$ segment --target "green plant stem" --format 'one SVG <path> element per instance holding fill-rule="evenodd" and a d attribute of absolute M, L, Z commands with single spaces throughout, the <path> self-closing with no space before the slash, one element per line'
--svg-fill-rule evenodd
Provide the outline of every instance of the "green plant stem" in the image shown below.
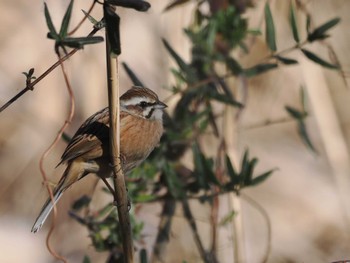
<path fill-rule="evenodd" d="M 110 49 L 109 41 L 106 32 L 106 50 L 107 72 L 108 95 L 110 122 L 110 150 L 111 160 L 114 176 L 114 202 L 117 207 L 122 239 L 123 240 L 124 262 L 129 263 L 134 262 L 133 257 L 134 253 L 132 233 L 128 208 L 128 203 L 127 194 L 123 171 L 121 167 L 120 154 L 120 126 L 119 89 L 118 66 L 118 56 L 113 54 Z"/>
<path fill-rule="evenodd" d="M 306 40 L 300 43 L 298 43 L 290 47 L 280 51 L 279 52 L 275 52 L 263 58 L 260 63 L 263 62 L 264 62 L 276 56 L 279 56 L 289 52 L 296 49 L 299 49 L 307 44 L 309 42 Z"/>

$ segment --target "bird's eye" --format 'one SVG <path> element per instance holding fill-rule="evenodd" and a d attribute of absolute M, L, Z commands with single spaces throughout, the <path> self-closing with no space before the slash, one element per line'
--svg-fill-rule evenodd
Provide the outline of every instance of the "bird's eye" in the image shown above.
<path fill-rule="evenodd" d="M 148 105 L 148 103 L 144 101 L 140 102 L 139 105 L 143 108 L 147 107 Z"/>

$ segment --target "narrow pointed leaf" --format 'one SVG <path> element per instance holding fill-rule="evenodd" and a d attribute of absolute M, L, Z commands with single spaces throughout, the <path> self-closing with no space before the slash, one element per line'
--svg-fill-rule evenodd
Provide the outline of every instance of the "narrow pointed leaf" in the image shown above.
<path fill-rule="evenodd" d="M 65 38 L 67 36 L 68 32 L 68 28 L 70 21 L 72 11 L 74 0 L 71 0 L 71 1 L 67 9 L 61 24 L 61 27 L 59 35 L 62 37 L 60 38 Z"/>
<path fill-rule="evenodd" d="M 313 53 L 305 49 L 301 49 L 301 50 L 306 57 L 312 61 L 324 67 L 331 69 L 339 69 L 339 66 L 337 65 L 332 64 L 322 59 Z"/>
<path fill-rule="evenodd" d="M 85 255 L 82 263 L 91 263 L 91 261 L 89 257 Z"/>
<path fill-rule="evenodd" d="M 253 173 L 256 165 L 258 163 L 258 159 L 256 158 L 251 159 L 253 160 L 248 161 L 248 168 L 243 176 L 244 184 L 244 186 L 249 186 L 253 177 Z"/>
<path fill-rule="evenodd" d="M 301 138 L 304 143 L 309 149 L 315 153 L 317 153 L 317 151 L 312 142 L 307 131 L 306 126 L 304 120 L 300 120 L 298 123 L 298 132 Z"/>
<path fill-rule="evenodd" d="M 293 107 L 287 106 L 285 106 L 285 108 L 290 115 L 292 117 L 297 120 L 300 120 L 306 117 L 306 114 L 305 113 L 298 110 Z"/>
<path fill-rule="evenodd" d="M 306 103 L 306 99 L 307 101 L 305 90 L 303 86 L 301 86 L 300 89 L 300 96 L 302 107 L 304 112 L 306 112 L 307 107 L 305 106 L 307 106 Z"/>
<path fill-rule="evenodd" d="M 136 75 L 131 69 L 125 62 L 122 62 L 122 64 L 127 74 L 131 80 L 133 84 L 133 85 L 138 86 L 145 87 L 138 77 Z"/>
<path fill-rule="evenodd" d="M 189 83 L 193 83 L 195 80 L 195 75 L 193 69 L 186 63 L 184 61 L 175 51 L 165 39 L 162 40 L 165 47 L 168 51 L 179 67 L 186 75 L 187 76 L 187 80 Z"/>
<path fill-rule="evenodd" d="M 243 108 L 243 104 L 239 103 L 241 102 L 236 101 L 232 98 L 226 95 L 225 95 L 218 93 L 211 93 L 207 95 L 209 96 L 208 97 L 220 102 L 224 103 L 225 104 L 231 105 L 236 107 Z"/>
<path fill-rule="evenodd" d="M 294 59 L 284 57 L 278 56 L 277 55 L 275 56 L 274 57 L 281 62 L 286 65 L 289 65 L 298 64 L 298 61 Z"/>
<path fill-rule="evenodd" d="M 72 208 L 73 210 L 77 211 L 83 208 L 84 207 L 88 206 L 91 201 L 91 198 L 88 196 L 86 195 L 84 195 L 81 197 L 73 203 Z"/>
<path fill-rule="evenodd" d="M 252 77 L 266 72 L 270 70 L 274 69 L 278 67 L 278 64 L 274 63 L 268 63 L 264 64 L 260 64 L 250 68 L 244 70 L 244 75 L 245 73 L 246 77 Z"/>
<path fill-rule="evenodd" d="M 241 66 L 234 58 L 230 57 L 228 57 L 225 62 L 226 62 L 226 64 L 229 69 L 233 74 L 237 75 L 241 73 L 242 73 L 243 70 Z"/>
<path fill-rule="evenodd" d="M 87 16 L 88 20 L 94 25 L 95 25 L 100 21 L 98 21 L 84 10 L 80 10 L 85 14 L 83 15 Z"/>
<path fill-rule="evenodd" d="M 179 6 L 190 1 L 191 0 L 175 0 L 165 7 L 164 11 L 168 11 L 174 8 L 175 7 Z"/>
<path fill-rule="evenodd" d="M 269 171 L 264 173 L 252 179 L 250 183 L 250 186 L 255 186 L 261 183 L 267 179 L 275 170 L 271 170 Z"/>
<path fill-rule="evenodd" d="M 90 44 L 94 44 L 99 43 L 104 41 L 103 37 L 99 36 L 92 36 L 90 37 L 82 37 L 70 38 L 66 38 L 62 41 L 62 45 L 63 44 L 70 46 L 68 45 L 75 45 L 82 46 Z"/>
<path fill-rule="evenodd" d="M 142 0 L 108 0 L 108 3 L 112 5 L 133 9 L 141 12 L 145 12 L 151 7 L 150 3 L 147 2 Z"/>
<path fill-rule="evenodd" d="M 309 36 L 310 33 L 311 23 L 311 17 L 308 13 L 306 21 L 306 30 Z"/>
<path fill-rule="evenodd" d="M 141 249 L 140 254 L 140 263 L 148 263 L 147 257 L 147 253 L 146 249 Z"/>
<path fill-rule="evenodd" d="M 298 31 L 296 18 L 295 13 L 295 9 L 293 4 L 291 4 L 290 11 L 290 21 L 292 29 L 293 35 L 294 40 L 298 43 L 300 42 L 299 34 Z"/>
<path fill-rule="evenodd" d="M 266 41 L 270 50 L 275 51 L 277 50 L 275 35 L 275 30 L 274 23 L 270 8 L 268 3 L 266 3 L 265 8 L 265 20 L 266 28 L 265 32 L 266 36 Z"/>
<path fill-rule="evenodd" d="M 233 166 L 231 161 L 228 155 L 226 155 L 226 166 L 227 172 L 231 180 L 231 181 L 234 185 L 239 184 L 239 177 Z"/>
<path fill-rule="evenodd" d="M 336 17 L 320 26 L 315 29 L 312 33 L 308 35 L 308 41 L 312 42 L 313 41 L 319 39 L 323 39 L 327 37 L 327 36 L 325 33 L 330 29 L 335 26 L 340 22 L 340 18 L 338 17 Z"/>
<path fill-rule="evenodd" d="M 247 149 L 244 154 L 243 158 L 242 159 L 241 166 L 241 170 L 239 176 L 240 176 L 240 180 L 241 184 L 244 184 L 245 180 L 245 178 L 249 169 L 249 153 L 248 149 Z"/>
<path fill-rule="evenodd" d="M 232 222 L 232 221 L 234 217 L 235 215 L 236 217 L 236 212 L 234 211 L 232 211 L 230 212 L 221 219 L 219 223 L 219 226 L 224 226 L 231 222 Z"/>
<path fill-rule="evenodd" d="M 50 34 L 52 38 L 57 39 L 59 39 L 59 37 L 55 28 L 52 21 L 48 8 L 46 3 L 44 1 L 44 10 L 46 22 L 47 25 L 49 30 L 49 34 Z"/>

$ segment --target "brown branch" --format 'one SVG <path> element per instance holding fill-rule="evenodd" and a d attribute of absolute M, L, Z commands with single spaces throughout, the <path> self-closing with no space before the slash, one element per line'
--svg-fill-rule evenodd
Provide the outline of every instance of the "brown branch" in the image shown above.
<path fill-rule="evenodd" d="M 129 214 L 127 194 L 124 176 L 120 160 L 120 113 L 119 92 L 118 55 L 112 54 L 108 37 L 107 30 L 106 31 L 106 49 L 107 71 L 108 97 L 110 121 L 109 119 L 110 131 L 110 150 L 111 160 L 114 176 L 114 202 L 117 207 L 121 233 L 123 244 L 124 258 L 124 262 L 129 263 L 135 262 L 133 260 L 134 252 L 132 234 Z M 106 13 L 106 8 L 103 9 Z"/>
<path fill-rule="evenodd" d="M 79 49 L 75 49 L 71 50 L 68 54 L 62 57 L 49 68 L 32 82 L 23 89 L 6 103 L 0 108 L 0 113 L 22 96 L 27 92 L 29 91 L 33 91 L 34 90 L 34 86 L 37 84 L 49 74 L 56 68 L 69 58 L 76 53 Z M 95 28 L 87 35 L 89 36 L 87 37 L 95 35 L 94 34 L 99 31 L 99 28 Z"/>
<path fill-rule="evenodd" d="M 207 263 L 211 263 L 212 262 L 209 256 L 210 256 L 208 252 L 205 249 L 198 232 L 197 226 L 195 221 L 187 199 L 183 199 L 182 202 L 183 212 L 185 217 L 189 224 L 193 234 L 194 240 L 198 249 L 203 262 Z"/>
<path fill-rule="evenodd" d="M 55 225 L 57 214 L 57 210 L 52 190 L 49 184 L 44 168 L 44 161 L 53 148 L 56 146 L 62 135 L 64 131 L 71 122 L 74 114 L 75 108 L 75 104 L 74 95 L 67 75 L 65 71 L 65 67 L 64 66 L 63 61 L 59 53 L 58 54 L 60 64 L 70 98 L 70 111 L 63 125 L 59 131 L 56 137 L 52 143 L 49 147 L 43 154 L 40 159 L 39 164 L 41 173 L 43 178 L 43 182 L 46 187 L 53 205 L 53 210 L 52 223 L 46 239 L 46 245 L 48 250 L 52 256 L 59 260 L 63 262 L 67 262 L 65 258 L 61 256 L 51 247 L 49 242 L 53 232 Z"/>
<path fill-rule="evenodd" d="M 155 243 L 153 247 L 153 256 L 154 260 L 152 260 L 152 263 L 155 259 L 161 262 L 166 262 L 165 252 L 166 250 L 166 246 L 169 241 L 169 234 L 171 229 L 172 219 L 174 215 L 176 207 L 176 200 L 172 198 L 168 198 L 170 199 L 165 200 L 163 204 L 163 208 L 162 210 L 161 217 L 158 228 L 158 232 Z"/>

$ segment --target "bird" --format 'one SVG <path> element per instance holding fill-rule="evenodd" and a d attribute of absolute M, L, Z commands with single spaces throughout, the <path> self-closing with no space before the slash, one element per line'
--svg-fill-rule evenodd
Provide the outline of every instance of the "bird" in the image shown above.
<path fill-rule="evenodd" d="M 58 165 L 67 164 L 65 171 L 53 191 L 54 203 L 49 197 L 45 202 L 31 230 L 35 233 L 40 230 L 54 206 L 59 200 L 66 189 L 84 177 L 89 174 L 95 174 L 106 183 L 106 179 L 114 174 L 110 163 L 109 142 L 109 109 L 106 107 L 88 118 L 79 128 L 68 144 L 64 152 Z M 160 101 L 156 93 L 146 87 L 133 86 L 120 97 L 120 148 L 121 168 L 126 175 L 134 168 L 143 162 L 158 144 L 163 133 L 163 115 L 166 104 Z"/>

